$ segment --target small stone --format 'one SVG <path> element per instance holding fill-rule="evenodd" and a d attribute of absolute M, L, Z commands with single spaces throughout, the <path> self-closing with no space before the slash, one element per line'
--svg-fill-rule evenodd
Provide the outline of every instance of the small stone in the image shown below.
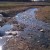
<path fill-rule="evenodd" d="M 15 36 L 18 34 L 16 33 L 11 34 L 14 36 Z"/>
<path fill-rule="evenodd" d="M 27 37 L 30 39 L 32 37 Z"/>
<path fill-rule="evenodd" d="M 44 32 L 44 29 L 39 30 L 42 32 Z"/>
<path fill-rule="evenodd" d="M 39 43 L 41 41 L 36 41 Z"/>

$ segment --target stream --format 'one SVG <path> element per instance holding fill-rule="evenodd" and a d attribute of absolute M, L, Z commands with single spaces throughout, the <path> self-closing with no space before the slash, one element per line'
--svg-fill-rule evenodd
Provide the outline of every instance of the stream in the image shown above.
<path fill-rule="evenodd" d="M 15 16 L 15 20 L 19 21 L 18 22 L 18 23 L 22 23 L 26 25 L 28 25 L 25 29 L 24 27 L 24 31 L 21 32 L 20 35 L 22 37 L 25 39 L 27 39 L 27 41 L 31 42 L 33 45 L 35 42 L 38 43 L 39 41 L 40 44 L 46 46 L 44 47 L 48 47 L 50 44 L 49 45 L 50 42 L 49 37 L 50 33 L 49 35 L 50 31 L 47 30 L 50 30 L 50 24 L 48 23 L 43 22 L 36 19 L 35 17 L 36 13 L 34 12 L 39 10 L 36 8 L 32 8 L 30 9 L 29 9 L 23 12 L 19 13 Z M 11 27 L 12 25 L 7 24 L 5 25 L 1 28 L 0 27 L 0 31 L 4 31 L 4 32 L 9 30 L 13 27 Z M 2 38 L 1 36 L 0 41 L 0 50 L 2 50 L 3 43 L 4 44 L 5 44 L 7 39 L 9 38 Z M 39 31 L 42 30 L 42 28 L 44 32 Z M 47 34 L 48 32 L 48 36 Z M 36 39 L 36 40 L 35 41 L 35 39 Z M 34 40 L 34 43 L 33 42 Z"/>

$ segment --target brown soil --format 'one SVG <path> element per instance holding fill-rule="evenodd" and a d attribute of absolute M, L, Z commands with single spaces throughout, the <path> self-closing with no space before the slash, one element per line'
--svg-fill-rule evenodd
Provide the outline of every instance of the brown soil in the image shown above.
<path fill-rule="evenodd" d="M 39 9 L 36 13 L 36 18 L 43 21 L 50 23 L 50 6 L 46 6 L 44 7 Z"/>
<path fill-rule="evenodd" d="M 7 40 L 7 42 L 4 46 L 3 50 L 50 50 L 50 47 L 46 48 L 45 47 L 44 45 L 40 46 L 40 43 L 36 43 L 35 41 L 34 45 L 32 41 L 31 44 L 29 41 L 21 37 L 12 37 L 14 38 L 10 38 L 8 42 Z"/>
<path fill-rule="evenodd" d="M 29 46 L 30 44 L 27 42 L 18 37 L 19 38 L 14 37 L 10 39 L 4 47 L 3 49 L 6 50 L 29 50 L 30 49 Z"/>
<path fill-rule="evenodd" d="M 4 12 L 10 15 L 10 16 L 14 16 L 18 13 L 27 9 L 29 8 L 27 7 L 22 7 L 18 6 L 20 7 L 16 6 L 18 7 L 14 6 L 16 7 L 10 7 L 2 8 L 1 7 L 0 12 Z"/>

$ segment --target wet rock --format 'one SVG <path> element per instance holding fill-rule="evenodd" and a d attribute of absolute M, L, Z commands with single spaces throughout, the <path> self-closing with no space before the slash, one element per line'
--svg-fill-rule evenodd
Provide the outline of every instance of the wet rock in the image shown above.
<path fill-rule="evenodd" d="M 1 13 L 0 15 L 0 21 L 4 20 L 3 19 L 3 15 Z"/>
<path fill-rule="evenodd" d="M 9 35 L 17 35 L 17 32 L 15 31 L 6 31 L 5 33 Z"/>
<path fill-rule="evenodd" d="M 46 30 L 42 29 L 39 31 L 44 33 L 45 31 Z"/>
<path fill-rule="evenodd" d="M 22 31 L 7 31 L 4 33 L 8 35 L 19 36 L 19 33 Z"/>
<path fill-rule="evenodd" d="M 4 12 L 0 12 L 1 15 L 2 13 L 3 17 L 10 17 L 9 14 L 8 14 Z"/>
<path fill-rule="evenodd" d="M 6 23 L 4 21 L 0 21 L 0 25 L 1 27 Z"/>
<path fill-rule="evenodd" d="M 14 30 L 20 31 L 24 31 L 24 28 L 26 28 L 26 25 L 21 23 L 17 24 L 13 24 L 13 26 L 14 26 L 12 30 L 13 30 L 16 31 Z"/>
<path fill-rule="evenodd" d="M 0 14 L 0 26 L 2 26 L 6 23 L 4 23 L 4 18 L 2 14 Z"/>
<path fill-rule="evenodd" d="M 39 31 L 43 32 L 45 30 L 42 29 Z"/>

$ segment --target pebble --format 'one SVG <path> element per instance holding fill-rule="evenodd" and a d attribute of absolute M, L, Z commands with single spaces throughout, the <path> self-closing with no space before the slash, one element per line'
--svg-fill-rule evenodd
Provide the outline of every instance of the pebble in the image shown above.
<path fill-rule="evenodd" d="M 44 32 L 44 29 L 41 29 L 40 32 Z"/>

